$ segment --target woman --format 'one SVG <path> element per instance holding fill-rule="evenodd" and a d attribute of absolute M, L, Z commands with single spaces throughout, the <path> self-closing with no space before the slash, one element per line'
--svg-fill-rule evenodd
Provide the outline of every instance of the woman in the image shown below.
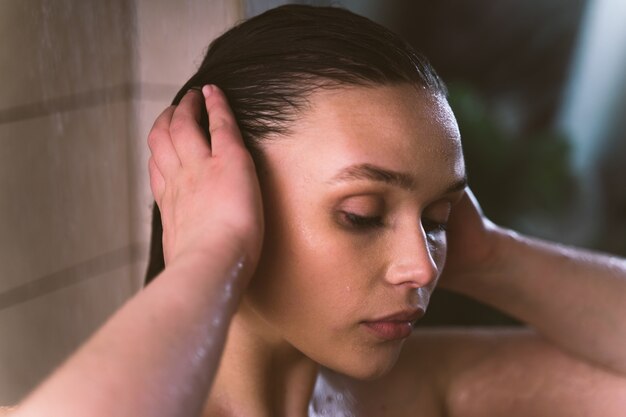
<path fill-rule="evenodd" d="M 149 138 L 151 186 L 158 206 L 149 279 L 167 265 L 155 281 L 128 303 L 67 363 L 25 401 L 17 415 L 30 415 L 279 416 L 439 416 L 620 415 L 626 407 L 626 325 L 622 319 L 626 311 L 626 266 L 624 260 L 586 253 L 522 237 L 485 220 L 467 189 L 458 127 L 445 98 L 445 88 L 429 65 L 393 34 L 367 20 L 338 9 L 286 6 L 256 17 L 227 32 L 212 44 L 202 65 L 166 111 L 157 120 Z M 412 330 L 438 281 L 443 286 L 493 305 L 529 324 L 535 330 Z M 192 88 L 212 83 L 202 88 L 207 114 L 202 113 L 202 96 Z"/>

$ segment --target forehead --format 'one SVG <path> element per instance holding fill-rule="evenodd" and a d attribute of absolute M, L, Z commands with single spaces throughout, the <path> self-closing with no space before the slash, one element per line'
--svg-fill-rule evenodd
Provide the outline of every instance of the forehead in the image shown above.
<path fill-rule="evenodd" d="M 403 84 L 388 86 L 341 88 L 316 92 L 310 98 L 310 104 L 286 138 L 268 142 L 267 155 L 281 160 L 283 165 L 289 165 L 288 161 L 292 161 L 304 171 L 314 169 L 317 175 L 332 175 L 334 171 L 348 164 L 369 163 L 403 171 L 412 172 L 418 176 L 464 176 L 464 171 L 459 130 L 453 114 L 446 100 L 441 96 L 415 86 Z"/>
<path fill-rule="evenodd" d="M 312 96 L 310 109 L 305 114 L 301 126 L 313 125 L 321 123 L 338 128 L 345 132 L 367 128 L 377 131 L 387 131 L 391 134 L 408 133 L 411 129 L 415 134 L 418 130 L 421 136 L 444 136 L 452 140 L 459 140 L 460 136 L 456 120 L 445 98 L 441 94 L 432 92 L 422 87 L 406 84 L 364 87 L 348 87 L 318 92 Z"/>

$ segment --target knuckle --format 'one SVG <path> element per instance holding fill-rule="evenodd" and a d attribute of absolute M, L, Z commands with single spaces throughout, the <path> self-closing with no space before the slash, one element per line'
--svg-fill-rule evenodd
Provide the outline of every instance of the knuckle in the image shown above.
<path fill-rule="evenodd" d="M 159 140 L 158 135 L 159 137 L 159 133 L 153 129 L 148 135 L 147 141 L 148 145 L 151 150 L 155 150 L 154 149 L 156 145 Z"/>
<path fill-rule="evenodd" d="M 171 121 L 170 128 L 170 133 L 173 139 L 178 136 L 179 136 L 185 132 L 187 126 L 184 120 L 178 119 L 176 119 Z"/>
<path fill-rule="evenodd" d="M 151 176 L 156 175 L 158 174 L 156 173 L 160 173 L 158 166 L 154 158 L 152 156 L 149 158 L 148 165 L 149 173 Z"/>
<path fill-rule="evenodd" d="M 215 118 L 210 120 L 209 129 L 210 133 L 214 133 L 219 131 L 223 131 L 228 132 L 231 130 L 231 124 L 228 118 L 227 118 L 223 116 L 216 116 Z"/>
<path fill-rule="evenodd" d="M 210 118 L 213 115 L 222 115 L 224 112 L 224 104 L 221 99 L 214 97 L 212 102 L 210 102 L 207 108 L 208 113 Z"/>

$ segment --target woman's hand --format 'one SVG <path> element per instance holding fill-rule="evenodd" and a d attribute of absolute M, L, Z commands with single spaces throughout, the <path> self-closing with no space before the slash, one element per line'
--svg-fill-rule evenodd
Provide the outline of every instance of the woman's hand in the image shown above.
<path fill-rule="evenodd" d="M 468 187 L 460 202 L 453 207 L 447 228 L 448 250 L 446 262 L 439 285 L 444 288 L 454 290 L 467 285 L 471 285 L 472 276 L 488 274 L 498 265 L 499 249 L 498 240 L 501 234 L 501 229 L 485 217 L 476 198 Z"/>
<path fill-rule="evenodd" d="M 523 236 L 512 231 L 495 225 L 485 218 L 472 194 L 468 190 L 463 199 L 453 210 L 448 229 L 449 253 L 441 281 L 442 287 L 458 292 L 494 307 L 531 326 L 547 340 L 564 350 L 622 376 L 626 376 L 626 324 L 623 319 L 626 315 L 626 259 L 590 252 Z"/>
<path fill-rule="evenodd" d="M 216 238 L 223 243 L 224 250 L 242 251 L 249 263 L 256 265 L 261 248 L 263 233 L 263 220 L 261 194 L 253 161 L 242 140 L 241 135 L 223 92 L 215 86 L 206 86 L 202 89 L 208 114 L 211 146 L 208 142 L 199 124 L 203 99 L 199 91 L 191 90 L 184 96 L 179 105 L 169 107 L 156 120 L 148 138 L 148 142 L 152 155 L 149 161 L 150 183 L 153 194 L 161 212 L 163 227 L 163 245 L 166 265 L 187 252 L 214 251 Z"/>

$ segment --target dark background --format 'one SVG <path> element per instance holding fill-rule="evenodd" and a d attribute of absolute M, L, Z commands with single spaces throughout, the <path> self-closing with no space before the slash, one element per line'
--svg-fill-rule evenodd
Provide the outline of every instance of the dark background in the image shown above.
<path fill-rule="evenodd" d="M 451 103 L 460 125 L 471 186 L 487 215 L 496 222 L 536 236 L 619 254 L 626 255 L 625 140 L 624 130 L 616 127 L 599 152 L 598 162 L 582 173 L 572 162 L 574 148 L 572 133 L 558 125 L 568 88 L 576 88 L 570 78 L 583 37 L 586 13 L 593 12 L 590 2 L 581 0 L 518 1 L 488 0 L 474 1 L 447 0 L 436 2 L 397 2 L 390 14 L 389 26 L 402 35 L 429 59 L 449 86 Z M 515 321 L 496 311 L 461 296 L 440 290 L 435 293 L 423 325 L 459 324 L 466 325 L 489 324 L 511 324 Z M 592 193 L 585 189 L 585 174 L 594 176 Z M 600 199 L 599 204 L 591 209 L 582 202 L 586 198 Z M 623 85 L 623 77 L 615 80 L 615 88 Z"/>

